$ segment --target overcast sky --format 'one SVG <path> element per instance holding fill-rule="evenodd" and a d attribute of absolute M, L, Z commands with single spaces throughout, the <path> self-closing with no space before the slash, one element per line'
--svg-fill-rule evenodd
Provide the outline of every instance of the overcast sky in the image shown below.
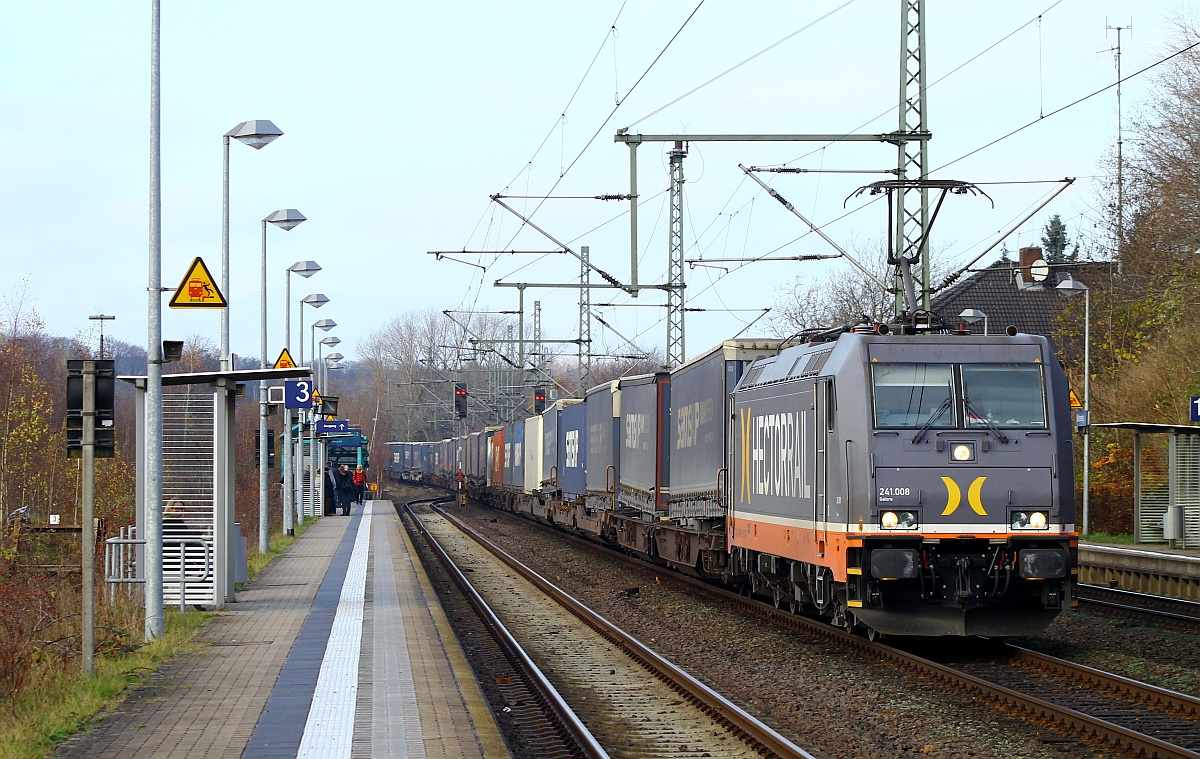
<path fill-rule="evenodd" d="M 408 309 L 516 309 L 516 293 L 493 282 L 568 282 L 578 278 L 578 262 L 565 256 L 467 256 L 488 269 L 432 259 L 429 250 L 553 250 L 556 246 L 488 199 L 491 194 L 583 196 L 629 192 L 628 148 L 612 140 L 619 127 L 646 134 L 878 133 L 897 129 L 901 17 L 897 0 L 776 2 L 633 0 L 394 3 L 273 2 L 254 5 L 213 1 L 162 4 L 163 286 L 174 288 L 196 255 L 220 278 L 221 135 L 244 119 L 272 119 L 286 134 L 262 150 L 231 146 L 232 347 L 241 356 L 259 353 L 260 221 L 275 209 L 297 208 L 310 219 L 293 231 L 268 230 L 269 356 L 284 345 L 284 270 L 296 260 L 314 259 L 325 269 L 308 281 L 293 276 L 293 301 L 317 291 L 331 299 L 315 316 L 336 320 L 341 353 L 355 358 L 359 341 Z M 0 10 L 0 162 L 0 238 L 6 263 L 0 298 L 38 311 L 51 334 L 95 336 L 89 314 L 113 314 L 107 333 L 143 345 L 147 321 L 150 2 L 6 3 Z M 930 0 L 927 4 L 928 128 L 934 177 L 988 183 L 1079 178 L 1073 187 L 1006 241 L 1010 249 L 1036 242 L 1048 215 L 1057 211 L 1084 246 L 1106 242 L 1096 224 L 1101 164 L 1117 142 L 1116 90 L 1093 97 L 962 160 L 955 160 L 1115 81 L 1113 26 L 1124 26 L 1122 72 L 1136 72 L 1173 52 L 1172 22 L 1187 4 L 1164 2 Z M 802 255 L 832 251 L 743 175 L 737 164 L 864 171 L 894 168 L 897 150 L 888 144 L 693 143 L 684 162 L 687 259 Z M 769 308 L 791 277 L 841 276 L 844 262 L 700 266 L 686 270 L 688 306 L 714 310 L 687 314 L 689 356 L 737 332 L 755 314 L 717 310 Z M 628 203 L 572 199 L 507 201 L 564 244 L 590 246 L 594 263 L 624 281 L 630 276 Z M 886 236 L 886 209 L 847 196 L 878 174 L 759 174 L 818 224 L 861 209 L 825 229 L 841 245 L 863 247 Z M 934 230 L 934 245 L 946 264 L 965 264 L 1053 187 L 1049 184 L 984 185 L 996 204 L 967 196 L 948 199 Z M 666 145 L 639 148 L 639 282 L 662 282 L 667 268 Z M 648 307 L 603 309 L 615 328 L 649 346 L 665 342 L 661 293 L 649 291 L 635 302 Z M 577 290 L 527 290 L 526 307 L 542 299 L 545 338 L 573 339 L 578 315 Z M 163 337 L 219 341 L 218 312 L 167 310 L 165 294 Z M 1145 74 L 1123 87 L 1126 122 L 1149 91 Z M 622 350 L 622 338 L 596 327 L 593 335 L 612 351 Z M 598 290 L 593 302 L 631 302 Z M 759 57 L 692 91 L 761 51 Z"/>

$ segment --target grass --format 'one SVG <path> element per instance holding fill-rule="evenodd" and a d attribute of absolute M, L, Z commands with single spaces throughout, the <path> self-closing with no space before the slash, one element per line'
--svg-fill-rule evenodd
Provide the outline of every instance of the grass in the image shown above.
<path fill-rule="evenodd" d="M 1103 532 L 1097 532 L 1079 536 L 1081 540 L 1100 543 L 1131 545 L 1135 544 L 1135 542 L 1133 534 L 1111 534 Z"/>
<path fill-rule="evenodd" d="M 78 672 L 45 671 L 39 674 L 34 683 L 0 708 L 0 759 L 29 759 L 46 756 L 58 744 L 85 726 L 94 715 L 117 704 L 128 685 L 139 682 L 162 665 L 168 658 L 187 651 L 200 650 L 192 641 L 195 635 L 213 615 L 209 613 L 181 613 L 167 609 L 163 638 L 118 657 L 96 656 L 95 675 L 89 678 Z"/>
<path fill-rule="evenodd" d="M 215 614 L 196 612 L 181 613 L 173 609 L 166 609 L 164 637 L 119 656 L 95 656 L 95 676 L 86 678 L 82 673 L 46 670 L 38 673 L 34 683 L 12 699 L 0 702 L 0 759 L 29 759 L 45 757 L 60 743 L 88 725 L 93 716 L 112 709 L 125 697 L 127 686 L 140 682 L 157 670 L 170 658 L 179 654 L 200 652 L 204 649 L 193 641 L 195 636 Z M 272 535 L 267 554 L 252 553 L 249 559 L 249 578 L 253 580 L 312 524 L 314 520 L 307 520 L 304 526 L 296 525 L 296 536 Z"/>

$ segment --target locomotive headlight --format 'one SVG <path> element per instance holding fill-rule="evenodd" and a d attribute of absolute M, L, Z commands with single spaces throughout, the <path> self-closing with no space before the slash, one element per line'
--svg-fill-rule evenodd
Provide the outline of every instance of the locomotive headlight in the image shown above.
<path fill-rule="evenodd" d="M 916 530 L 918 522 L 916 513 L 911 511 L 903 511 L 899 512 L 891 511 L 881 513 L 880 520 L 881 529 L 892 530 L 896 529 L 909 530 Z"/>
<path fill-rule="evenodd" d="M 963 443 L 953 444 L 951 452 L 952 457 L 955 461 L 966 462 L 974 459 L 974 448 L 969 444 Z"/>
<path fill-rule="evenodd" d="M 1011 529 L 1026 529 L 1039 530 L 1046 529 L 1048 524 L 1047 513 L 1040 511 L 1017 511 L 1012 514 L 1011 525 Z"/>

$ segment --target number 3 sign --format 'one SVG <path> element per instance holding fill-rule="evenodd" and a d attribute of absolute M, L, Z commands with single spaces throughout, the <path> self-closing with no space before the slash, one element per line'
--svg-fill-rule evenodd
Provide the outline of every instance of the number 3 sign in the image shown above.
<path fill-rule="evenodd" d="M 289 409 L 298 408 L 312 408 L 313 404 L 313 384 L 311 380 L 285 381 L 285 407 Z"/>

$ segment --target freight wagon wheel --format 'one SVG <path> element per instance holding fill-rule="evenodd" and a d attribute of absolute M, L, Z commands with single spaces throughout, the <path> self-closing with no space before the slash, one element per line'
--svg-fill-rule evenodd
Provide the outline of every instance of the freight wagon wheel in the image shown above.
<path fill-rule="evenodd" d="M 883 639 L 884 635 L 880 633 L 872 627 L 865 626 L 867 640 L 874 643 Z"/>

